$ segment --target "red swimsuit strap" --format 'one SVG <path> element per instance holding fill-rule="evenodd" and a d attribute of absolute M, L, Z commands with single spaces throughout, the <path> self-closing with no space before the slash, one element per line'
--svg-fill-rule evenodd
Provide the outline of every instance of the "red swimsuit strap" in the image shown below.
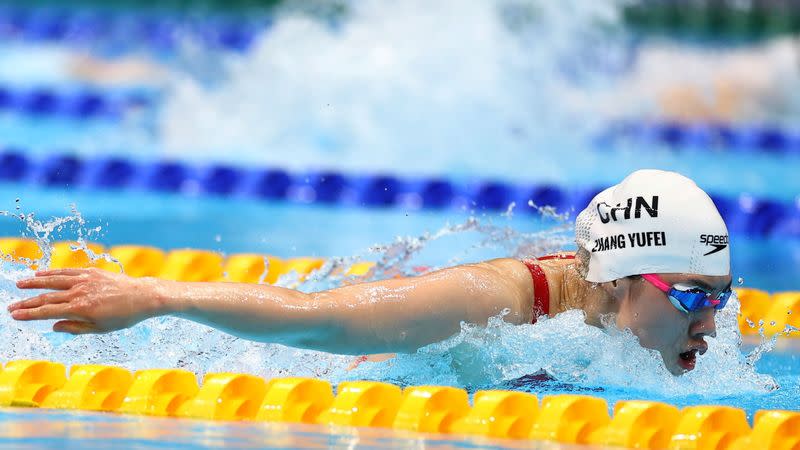
<path fill-rule="evenodd" d="M 565 255 L 549 255 L 537 258 L 536 260 L 527 260 L 523 261 L 528 268 L 532 277 L 534 293 L 533 314 L 532 323 L 536 323 L 538 316 L 549 314 L 550 295 L 546 275 L 542 268 L 536 263 L 539 261 L 557 259 L 574 259 L 574 255 L 569 254 Z"/>

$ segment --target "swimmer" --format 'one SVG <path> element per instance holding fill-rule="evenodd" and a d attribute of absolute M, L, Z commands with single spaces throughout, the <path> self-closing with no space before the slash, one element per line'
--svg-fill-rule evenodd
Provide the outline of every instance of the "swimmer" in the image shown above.
<path fill-rule="evenodd" d="M 462 322 L 482 324 L 507 309 L 505 320 L 517 324 L 533 323 L 542 315 L 554 315 L 569 309 L 583 309 L 588 324 L 602 327 L 611 317 L 619 329 L 630 329 L 642 346 L 659 351 L 668 370 L 677 375 L 694 369 L 697 356 L 707 352 L 706 337 L 715 335 L 715 314 L 731 296 L 728 231 L 711 198 L 691 180 L 677 173 L 642 169 L 631 174 L 619 184 L 600 192 L 576 218 L 577 251 L 522 261 L 508 258 L 455 266 L 414 277 L 388 279 L 311 293 L 274 286 L 220 282 L 179 282 L 150 278 L 136 278 L 95 269 L 67 269 L 38 271 L 33 278 L 17 281 L 18 288 L 52 290 L 8 306 L 12 317 L 18 320 L 56 320 L 53 330 L 74 334 L 103 333 L 123 329 L 154 316 L 171 315 L 199 322 L 245 339 L 342 354 L 358 355 L 395 352 L 410 352 L 458 333 Z"/>

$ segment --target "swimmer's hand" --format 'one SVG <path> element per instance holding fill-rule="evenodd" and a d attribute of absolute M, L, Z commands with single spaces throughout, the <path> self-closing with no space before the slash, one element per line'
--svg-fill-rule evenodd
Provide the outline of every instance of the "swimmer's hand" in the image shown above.
<path fill-rule="evenodd" d="M 105 333 L 126 328 L 150 317 L 157 316 L 163 301 L 158 288 L 160 281 L 152 278 L 134 278 L 121 274 L 90 268 L 92 269 L 67 269 L 49 270 L 36 272 L 35 277 L 18 281 L 16 286 L 21 289 L 40 289 L 53 290 L 10 305 L 8 309 L 14 319 L 23 321 L 56 319 L 53 330 L 73 334 L 96 333 Z"/>

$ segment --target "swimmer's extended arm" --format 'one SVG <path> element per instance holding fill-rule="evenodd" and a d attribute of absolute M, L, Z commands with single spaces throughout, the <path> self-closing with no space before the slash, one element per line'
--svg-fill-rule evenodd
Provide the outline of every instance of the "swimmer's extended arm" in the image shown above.
<path fill-rule="evenodd" d="M 34 278 L 18 282 L 19 288 L 56 290 L 10 305 L 11 316 L 18 320 L 61 319 L 54 326 L 54 330 L 74 333 L 101 333 L 125 328 L 151 317 L 170 314 L 206 324 L 246 339 L 345 354 L 357 354 L 387 352 L 408 352 L 458 333 L 461 322 L 485 324 L 488 318 L 507 308 L 511 311 L 505 319 L 513 323 L 530 323 L 532 290 L 529 272 L 523 263 L 510 259 L 498 259 L 482 263 L 452 267 L 416 277 L 393 279 L 347 286 L 310 294 L 274 286 L 232 283 L 199 283 L 177 282 L 148 278 L 138 279 L 94 269 L 69 269 L 41 272 Z"/>

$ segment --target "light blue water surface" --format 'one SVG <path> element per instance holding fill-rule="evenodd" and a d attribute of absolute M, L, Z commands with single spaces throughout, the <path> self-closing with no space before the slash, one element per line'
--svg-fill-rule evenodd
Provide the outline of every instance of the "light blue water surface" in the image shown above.
<path fill-rule="evenodd" d="M 734 361 L 741 359 L 759 343 L 751 341 L 727 356 L 698 362 L 705 378 L 674 382 L 668 390 L 653 385 L 670 384 L 654 366 L 640 368 L 636 363 L 614 360 L 638 351 L 636 344 L 613 339 L 597 344 L 598 337 L 572 321 L 553 330 L 523 327 L 463 332 L 454 343 L 382 364 L 367 364 L 350 374 L 344 368 L 350 360 L 237 341 L 215 332 L 209 340 L 205 330 L 148 320 L 128 332 L 90 340 L 48 333 L 48 325 L 21 326 L 26 345 L 6 347 L 4 358 L 39 357 L 71 364 L 90 361 L 120 364 L 131 369 L 174 366 L 200 352 L 208 351 L 203 362 L 189 361 L 189 369 L 200 373 L 226 367 L 267 377 L 290 374 L 319 376 L 335 382 L 356 378 L 375 379 L 406 385 L 430 382 L 460 386 L 472 391 L 485 388 L 518 389 L 538 394 L 580 393 L 606 398 L 611 406 L 618 400 L 643 399 L 663 401 L 682 406 L 698 404 L 727 404 L 745 409 L 750 420 L 757 409 L 800 409 L 800 351 L 781 349 L 767 353 L 757 361 L 753 373 Z M 532 256 L 559 249 L 573 249 L 570 222 L 542 218 L 525 206 L 517 206 L 511 215 L 471 210 L 420 211 L 399 208 L 369 209 L 224 198 L 128 192 L 44 189 L 31 184 L 0 185 L 0 210 L 34 214 L 39 221 L 71 215 L 70 204 L 82 214 L 83 226 L 72 222 L 51 235 L 50 240 L 75 239 L 79 228 L 89 240 L 110 245 L 141 244 L 170 249 L 186 247 L 210 249 L 229 254 L 240 252 L 267 253 L 283 257 L 310 256 L 380 259 L 383 253 L 370 251 L 371 246 L 397 243 L 399 238 L 418 239 L 433 235 L 450 225 L 466 224 L 473 217 L 483 228 L 456 232 L 425 243 L 409 258 L 409 264 L 441 266 L 511 255 L 523 243 L 533 238 Z M 42 411 L 0 412 L 0 448 L 115 448 L 119 446 L 138 448 L 251 448 L 269 446 L 288 448 L 338 447 L 348 445 L 379 448 L 423 445 L 432 448 L 481 448 L 502 445 L 536 448 L 537 443 L 493 443 L 454 439 L 424 441 L 380 431 L 357 435 L 347 432 L 256 424 L 221 424 L 186 421 L 170 421 Z M 735 279 L 742 278 L 744 285 L 773 291 L 797 289 L 800 261 L 800 240 L 732 235 L 732 268 Z M 31 236 L 31 231 L 18 218 L 0 217 L 0 236 Z M 536 375 L 542 366 L 528 360 L 565 359 L 555 378 Z M 148 351 L 154 347 L 176 358 L 157 358 Z M 9 327 L 3 334 L 11 342 L 20 334 Z M 765 375 L 777 389 L 758 387 Z M 197 342 L 196 348 L 185 348 L 174 341 Z M 325 287 L 325 282 L 303 288 Z M 723 376 L 715 378 L 715 365 Z"/>
<path fill-rule="evenodd" d="M 210 249 L 226 253 L 247 252 L 268 253 L 283 257 L 305 256 L 344 257 L 379 260 L 384 254 L 367 250 L 373 245 L 398 243 L 397 236 L 415 238 L 434 235 L 448 224 L 464 224 L 471 216 L 486 228 L 457 232 L 422 243 L 418 252 L 412 252 L 408 264 L 441 266 L 506 256 L 526 243 L 545 250 L 572 248 L 570 224 L 542 218 L 520 206 L 510 215 L 453 210 L 440 212 L 326 207 L 236 199 L 193 198 L 137 193 L 95 193 L 28 188 L 23 193 L 14 185 L 0 187 L 0 206 L 16 212 L 36 211 L 38 220 L 72 214 L 66 204 L 73 202 L 86 223 L 80 227 L 83 233 L 100 226 L 100 232 L 88 231 L 88 240 L 110 245 L 127 244 L 153 245 L 167 249 L 186 247 Z M 575 328 L 573 337 L 535 326 L 517 331 L 512 327 L 481 332 L 473 330 L 462 333 L 463 342 L 419 354 L 386 366 L 368 364 L 352 376 L 411 384 L 422 383 L 412 373 L 430 365 L 445 364 L 439 383 L 457 385 L 473 390 L 487 387 L 521 389 L 543 394 L 581 392 L 606 397 L 612 405 L 617 400 L 639 398 L 667 401 L 675 404 L 722 403 L 745 408 L 749 415 L 762 408 L 800 409 L 800 353 L 784 350 L 769 352 L 756 363 L 756 373 L 771 376 L 780 389 L 748 391 L 728 395 L 718 386 L 707 393 L 699 379 L 688 383 L 685 396 L 680 394 L 680 384 L 660 391 L 649 383 L 624 380 L 606 385 L 597 380 L 615 379 L 613 360 L 601 378 L 567 375 L 565 380 L 528 377 L 514 367 L 517 362 L 499 357 L 504 345 L 521 360 L 542 358 L 542 351 L 525 348 L 560 344 L 563 339 L 576 341 L 561 350 L 547 350 L 553 359 L 563 356 L 580 373 L 602 358 L 602 351 L 612 354 L 627 343 L 611 339 L 606 350 L 581 356 L 581 338 L 594 343 L 593 328 Z M 800 244 L 797 240 L 753 239 L 743 236 L 733 236 L 733 278 L 741 277 L 745 285 L 773 291 L 796 289 Z M 167 340 L 171 333 L 195 333 L 195 329 L 162 329 L 146 323 L 121 336 L 116 344 L 130 347 L 116 362 L 134 369 L 165 362 L 136 353 L 148 346 L 147 336 L 161 332 Z M 70 363 L 95 353 L 106 359 L 108 341 L 96 340 L 75 349 L 70 346 L 71 338 L 52 333 L 44 333 L 53 347 L 44 356 Z M 276 371 L 285 363 L 290 370 L 307 370 L 303 365 L 294 365 L 292 353 L 266 353 L 268 359 L 239 369 L 259 371 L 263 364 Z M 0 235 L 17 236 L 31 233 L 17 218 L 0 218 Z M 243 347 L 242 358 L 249 354 L 247 344 L 223 340 L 210 341 L 208 346 L 221 350 Z M 73 223 L 54 233 L 51 240 L 75 239 L 77 226 Z M 314 368 L 335 382 L 351 376 L 344 371 Z M 468 342 L 475 339 L 497 344 L 497 350 L 483 350 Z M 307 291 L 326 286 L 325 281 L 303 286 Z M 740 353 L 748 353 L 758 343 L 750 341 Z M 199 371 L 213 370 L 213 364 L 198 367 Z M 47 326 L 31 329 L 31 333 L 47 331 Z M 635 369 L 620 363 L 619 371 Z M 731 363 L 729 358 L 717 355 L 724 364 Z M 739 373 L 750 383 L 753 376 Z M 575 327 L 569 320 L 560 326 Z M 484 365 L 490 367 L 483 376 Z M 652 374 L 656 381 L 661 374 Z"/>
<path fill-rule="evenodd" d="M 0 210 L 35 214 L 39 220 L 70 215 L 73 203 L 86 221 L 86 228 L 102 227 L 91 239 L 107 245 L 140 244 L 169 249 L 189 247 L 214 250 L 226 253 L 265 253 L 282 257 L 311 256 L 330 257 L 363 254 L 373 245 L 390 243 L 398 236 L 416 237 L 435 232 L 448 225 L 461 224 L 473 217 L 485 224 L 526 233 L 541 232 L 559 226 L 566 227 L 561 235 L 565 249 L 574 249 L 570 220 L 563 224 L 553 219 L 545 219 L 526 205 L 516 205 L 510 217 L 500 213 L 461 209 L 438 211 L 411 210 L 401 208 L 371 209 L 263 201 L 233 198 L 193 197 L 135 192 L 107 192 L 46 189 L 30 185 L 0 184 Z M 800 239 L 762 238 L 733 234 L 731 255 L 734 279 L 742 277 L 743 285 L 773 291 L 797 289 L 800 276 Z M 443 265 L 459 254 L 466 262 L 509 255 L 506 248 L 501 245 L 480 247 L 480 233 L 474 233 L 466 242 L 458 239 L 443 239 L 422 253 L 420 263 Z M 17 236 L 30 233 L 22 222 L 13 218 L 2 218 L 0 222 L 0 235 Z M 54 240 L 76 238 L 75 229 L 69 227 L 53 235 Z M 579 211 L 566 211 L 573 220 Z"/>
<path fill-rule="evenodd" d="M 551 443 L 545 444 L 533 441 L 514 441 L 461 436 L 430 435 L 398 432 L 384 429 L 346 428 L 255 422 L 217 422 L 167 418 L 157 418 L 49 410 L 32 410 L 7 408 L 0 411 L 0 449 L 17 450 L 55 448 L 66 450 L 105 449 L 164 449 L 271 448 L 295 449 L 318 448 L 375 448 L 486 449 L 500 448 L 533 449 L 545 448 L 553 450 L 574 448 Z"/>
<path fill-rule="evenodd" d="M 459 15 L 444 5 L 425 4 L 426 11 L 448 25 L 444 35 L 416 20 L 424 15 L 396 13 L 375 4 L 357 19 L 367 49 L 393 48 L 416 63 L 410 72 L 378 70 L 384 59 L 371 60 L 360 47 L 354 60 L 347 46 L 338 46 L 339 36 L 302 31 L 279 34 L 280 44 L 240 61 L 244 69 L 232 73 L 229 81 L 209 91 L 185 89 L 166 99 L 166 117 L 127 117 L 121 121 L 81 122 L 61 117 L 31 118 L 9 113 L 0 114 L 1 144 L 17 146 L 38 157 L 66 150 L 88 156 L 113 154 L 142 159 L 169 157 L 185 161 L 215 161 L 236 165 L 265 164 L 305 170 L 311 168 L 504 179 L 516 182 L 552 182 L 562 186 L 610 185 L 634 169 L 655 167 L 683 172 L 709 191 L 735 197 L 744 192 L 789 203 L 797 200 L 799 158 L 717 149 L 692 149 L 681 152 L 635 144 L 604 152 L 591 148 L 585 122 L 597 121 L 591 91 L 569 86 L 566 92 L 591 101 L 575 112 L 562 105 L 561 75 L 553 71 L 566 49 L 551 50 L 547 43 L 593 27 L 593 9 L 580 7 L 563 23 L 554 15 L 547 27 L 534 26 L 534 46 L 518 47 L 501 32 L 493 35 L 495 19 L 481 6 L 458 4 Z M 153 367 L 184 367 L 199 373 L 224 369 L 268 376 L 302 375 L 322 377 L 335 382 L 359 377 L 403 384 L 445 383 L 474 390 L 485 388 L 517 389 L 546 394 L 584 393 L 615 401 L 634 398 L 665 401 L 681 406 L 697 404 L 729 404 L 745 409 L 750 419 L 757 409 L 800 409 L 800 351 L 783 338 L 751 367 L 741 361 L 760 343 L 751 340 L 739 349 L 729 326 L 690 376 L 673 379 L 630 338 L 587 327 L 575 316 L 557 317 L 529 326 L 467 327 L 449 342 L 348 372 L 351 358 L 250 343 L 180 321 L 153 319 L 126 331 L 98 337 L 73 338 L 49 332 L 49 324 L 18 324 L 0 316 L 0 360 L 35 357 L 68 363 L 94 362 L 118 364 L 133 369 Z M 109 245 L 144 244 L 168 249 L 190 247 L 229 252 L 260 252 L 284 257 L 311 256 L 380 259 L 388 252 L 368 249 L 378 243 L 399 251 L 423 242 L 406 265 L 442 266 L 510 255 L 528 242 L 530 255 L 571 247 L 570 226 L 535 216 L 519 205 L 512 218 L 480 211 L 451 210 L 439 212 L 392 209 L 362 209 L 150 194 L 47 190 L 28 184 L 0 185 L 0 210 L 35 214 L 39 220 L 69 215 L 73 202 L 86 220 L 80 228 L 89 240 Z M 0 448 L 139 448 L 368 447 L 480 448 L 504 445 L 536 449 L 536 442 L 499 443 L 443 438 L 421 439 L 378 430 L 334 430 L 266 424 L 232 424 L 35 410 L 0 410 Z M 732 235 L 732 274 L 747 286 L 774 291 L 799 289 L 800 240 Z M 69 88 L 78 82 L 63 72 L 64 60 L 24 49 L 3 73 L 21 87 L 43 83 Z M 302 55 L 331 55 L 356 67 L 358 73 L 376 75 L 349 89 L 352 76 L 300 77 L 318 62 Z M 5 266 L 0 273 L 0 293 L 6 302 L 21 295 L 11 284 L 20 274 Z M 16 218 L 0 218 L 0 236 L 30 235 L 30 231 Z M 485 29 L 500 44 L 480 54 L 468 38 Z M 426 240 L 448 225 L 465 224 L 474 216 L 482 226 Z M 76 239 L 77 230 L 74 221 L 52 234 L 51 239 Z M 257 136 L 266 123 L 290 132 Z M 233 145 L 205 144 L 218 134 L 235 140 Z M 288 68 L 272 66 L 284 50 L 291 56 Z M 247 132 L 215 128 L 227 119 Z M 445 39 L 453 45 L 418 45 L 409 35 L 429 44 Z M 509 61 L 534 61 L 520 72 Z M 324 281 L 300 286 L 307 290 L 327 286 Z M 400 24 L 393 35 L 384 23 Z M 488 68 L 490 77 L 470 78 Z M 415 89 L 404 90 L 411 73 Z M 390 13 L 391 22 L 371 20 Z M 365 122 L 370 133 L 358 134 Z M 203 126 L 206 115 L 214 126 Z M 551 377 L 536 374 L 546 369 Z"/>

